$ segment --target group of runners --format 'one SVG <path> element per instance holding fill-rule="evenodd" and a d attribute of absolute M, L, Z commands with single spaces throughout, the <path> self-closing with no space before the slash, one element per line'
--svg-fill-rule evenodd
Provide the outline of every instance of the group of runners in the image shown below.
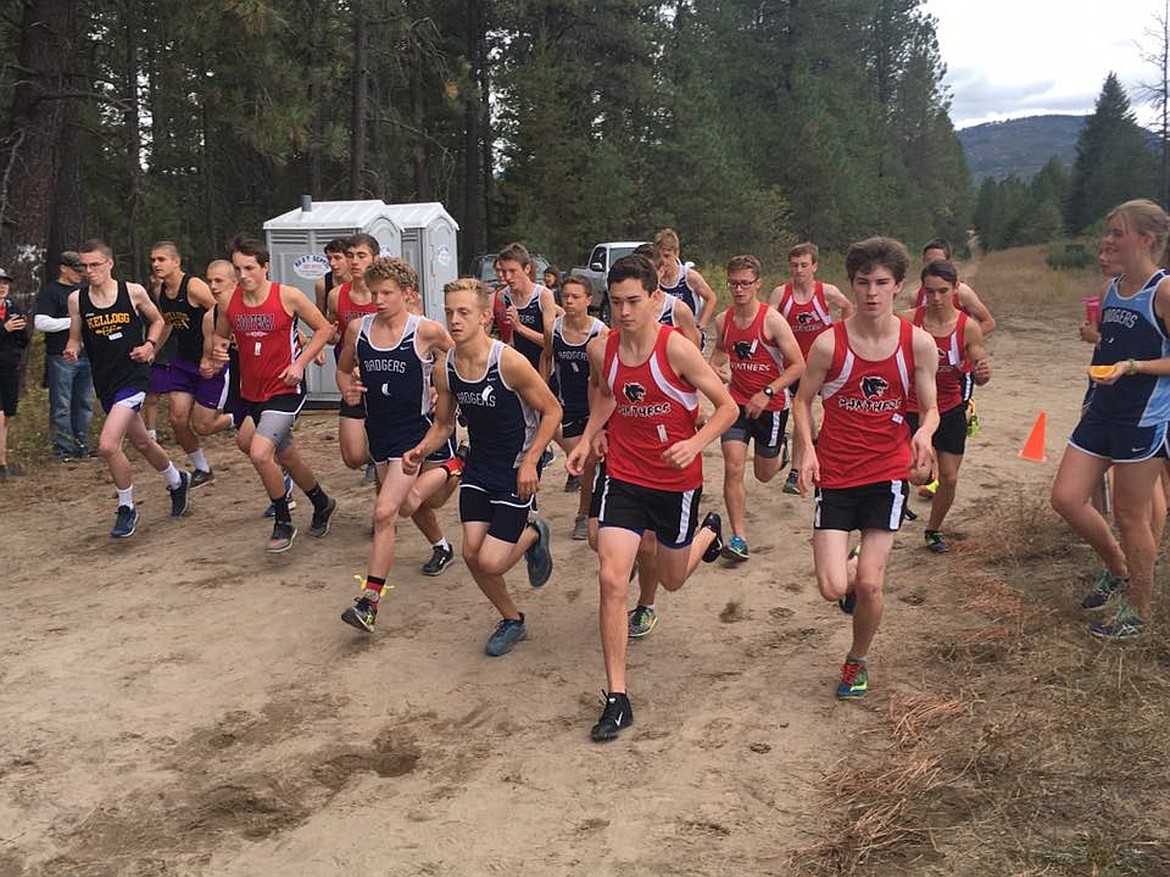
<path fill-rule="evenodd" d="M 805 242 L 789 252 L 790 281 L 763 296 L 761 263 L 752 255 L 735 256 L 726 266 L 731 305 L 717 315 L 713 290 L 698 271 L 680 262 L 678 235 L 664 228 L 652 242 L 612 264 L 607 278 L 612 327 L 589 315 L 589 286 L 577 277 L 563 278 L 559 299 L 533 276 L 526 248 L 513 243 L 497 257 L 498 290 L 470 278 L 446 285 L 444 323 L 422 315 L 415 270 L 402 259 L 382 256 L 368 234 L 331 242 L 327 250 L 333 269 L 311 300 L 297 288 L 271 281 L 265 245 L 243 237 L 207 269 L 205 282 L 184 272 L 176 246 L 162 241 L 151 250 L 159 290 L 157 306 L 142 286 L 114 279 L 111 250 L 98 240 L 79 249 L 86 285 L 71 296 L 68 359 L 85 347 L 107 418 L 99 444 L 119 491 L 113 537 L 129 537 L 137 524 L 125 438 L 165 477 L 175 517 L 188 513 L 190 491 L 213 478 L 197 439 L 230 426 L 262 483 L 274 524 L 267 551 L 287 551 L 295 540 L 293 482 L 313 504 L 309 536 L 325 537 L 337 508 L 295 446 L 293 424 L 305 398 L 303 371 L 333 343 L 341 401 L 339 435 L 343 461 L 352 468 L 373 467 L 377 486 L 370 551 L 359 594 L 341 619 L 364 632 L 373 632 L 395 560 L 396 524 L 410 516 L 434 548 L 424 573 L 440 574 L 455 555 L 433 512 L 458 488 L 463 561 L 500 616 L 484 651 L 501 657 L 527 636 L 529 626 L 504 577 L 523 558 L 530 586 L 541 587 L 552 577 L 551 533 L 535 502 L 551 443 L 560 444 L 579 503 L 572 534 L 598 550 L 601 639 L 607 682 L 603 712 L 590 734 L 597 741 L 612 739 L 634 720 L 625 678 L 627 641 L 655 629 L 657 589 L 679 590 L 701 562 L 749 560 L 745 475 L 750 444 L 755 479 L 768 483 L 788 464 L 787 419 L 793 413 L 792 465 L 783 490 L 814 494 L 813 554 L 820 593 L 852 616 L 853 636 L 836 693 L 842 699 L 868 693 L 867 657 L 882 616 L 885 565 L 913 482 L 934 493 L 923 546 L 935 553 L 948 550 L 942 527 L 951 506 L 972 418 L 971 389 L 991 378 L 985 342 L 995 320 L 955 269 L 945 240 L 928 243 L 913 307 L 895 310 L 912 261 L 901 242 L 877 236 L 854 244 L 845 257 L 852 298 L 816 279 L 817 248 Z M 1156 454 L 1165 454 L 1167 417 L 1147 428 L 1170 404 L 1169 361 L 1160 309 L 1164 275 L 1150 269 L 1132 291 L 1128 280 L 1157 265 L 1170 223 L 1148 228 L 1147 211 L 1124 205 L 1111 217 L 1106 246 L 1121 275 L 1109 285 L 1095 358 L 1113 369 L 1097 381 L 1054 488 L 1054 504 L 1102 554 L 1108 568 L 1101 587 L 1128 595 L 1112 619 L 1094 627 L 1094 634 L 1124 638 L 1148 619 L 1153 540 L 1134 535 L 1136 508 L 1148 519 L 1149 492 L 1135 489 Z M 1120 546 L 1077 497 L 1117 457 L 1111 443 L 1117 417 L 1138 410 L 1145 466 L 1119 467 L 1114 488 Z M 147 431 L 139 412 L 151 386 L 151 360 L 170 334 L 178 346 L 155 390 L 170 395 L 171 425 L 193 469 L 181 472 Z M 718 511 L 702 513 L 703 449 L 721 440 L 728 533 Z M 627 590 L 637 574 L 639 601 L 628 611 Z M 818 429 L 812 399 L 823 403 Z"/>

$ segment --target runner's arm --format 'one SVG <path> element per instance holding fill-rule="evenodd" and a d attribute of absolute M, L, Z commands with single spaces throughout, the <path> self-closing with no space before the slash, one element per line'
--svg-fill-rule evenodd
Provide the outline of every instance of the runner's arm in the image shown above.
<path fill-rule="evenodd" d="M 75 290 L 69 294 L 67 301 L 68 311 L 70 316 L 69 337 L 63 355 L 66 362 L 75 362 L 79 358 L 82 348 L 81 320 L 79 308 L 79 293 Z"/>
<path fill-rule="evenodd" d="M 313 335 L 304 346 L 302 352 L 283 373 L 283 380 L 289 387 L 299 383 L 308 365 L 325 347 L 333 337 L 334 327 L 299 288 L 282 284 L 279 288 L 283 306 L 288 314 L 304 322 L 313 330 Z"/>
<path fill-rule="evenodd" d="M 500 375 L 540 417 L 540 422 L 529 448 L 521 461 L 517 474 L 517 495 L 522 499 L 526 499 L 539 491 L 539 477 L 537 473 L 537 465 L 544 451 L 555 436 L 562 420 L 563 410 L 544 378 L 528 361 L 525 357 L 512 348 L 504 348 L 500 358 Z"/>
<path fill-rule="evenodd" d="M 687 339 L 691 341 L 697 349 L 701 347 L 701 331 L 691 310 L 685 303 L 679 302 L 674 309 L 674 317 L 675 325 Z"/>
<path fill-rule="evenodd" d="M 801 379 L 806 367 L 805 359 L 793 332 L 787 321 L 776 310 L 770 310 L 765 317 L 765 337 L 772 339 L 781 352 L 785 366 L 779 378 L 771 384 L 776 393 L 782 392 Z"/>
<path fill-rule="evenodd" d="M 169 333 L 169 328 L 157 307 L 143 286 L 136 283 L 128 283 L 127 287 L 131 303 L 146 323 L 143 343 L 131 349 L 130 358 L 137 362 L 153 362 L 157 350 Z"/>
<path fill-rule="evenodd" d="M 778 311 L 783 296 L 784 284 L 780 284 L 773 289 L 770 294 L 768 303 L 769 307 Z"/>
<path fill-rule="evenodd" d="M 729 311 L 725 310 L 714 318 L 715 333 L 715 341 L 713 350 L 709 360 L 711 367 L 725 384 L 730 384 L 729 358 L 723 344 L 723 327 Z"/>
<path fill-rule="evenodd" d="M 913 469 L 926 472 L 928 481 L 933 460 L 932 438 L 939 424 L 939 412 L 937 406 L 936 377 L 938 358 L 937 346 L 933 337 L 922 328 L 915 326 L 913 330 L 913 350 L 915 362 L 914 385 L 919 412 L 919 427 L 912 437 L 911 444 Z"/>
<path fill-rule="evenodd" d="M 690 267 L 687 271 L 687 282 L 697 293 L 703 304 L 701 309 L 702 313 L 698 318 L 697 323 L 700 330 L 706 327 L 713 319 L 714 309 L 717 303 L 716 295 L 701 273 Z"/>
<path fill-rule="evenodd" d="M 738 418 L 739 410 L 724 384 L 695 346 L 675 337 L 675 332 L 668 335 L 666 348 L 667 359 L 678 376 L 692 385 L 714 405 L 715 409 L 702 428 L 689 438 L 671 445 L 663 453 L 662 458 L 678 468 L 684 468 L 710 443 L 721 436 Z"/>
<path fill-rule="evenodd" d="M 812 398 L 820 392 L 833 359 L 835 343 L 833 331 L 825 331 L 818 336 L 811 346 L 793 408 L 793 429 L 796 448 L 795 454 L 801 461 L 798 477 L 798 488 L 802 496 L 819 483 L 819 462 L 813 442 L 812 421 Z"/>
<path fill-rule="evenodd" d="M 982 331 L 978 325 L 968 321 L 965 331 L 965 338 L 967 358 L 972 365 L 971 371 L 974 382 L 980 386 L 984 385 L 990 380 L 991 372 L 988 355 L 985 345 Z"/>
<path fill-rule="evenodd" d="M 360 322 L 354 319 L 346 330 L 337 365 L 335 379 L 346 405 L 359 405 L 365 388 L 360 381 L 354 374 L 356 362 L 355 348 L 357 335 L 360 330 Z"/>
<path fill-rule="evenodd" d="M 960 282 L 959 289 L 959 300 L 961 308 L 970 316 L 977 320 L 985 338 L 991 334 L 996 328 L 996 322 L 989 310 L 972 288 L 964 282 Z"/>
<path fill-rule="evenodd" d="M 841 291 L 836 285 L 826 283 L 822 286 L 826 302 L 831 306 L 837 307 L 840 311 L 839 320 L 845 320 L 852 316 L 855 311 L 854 303 L 846 296 Z"/>
<path fill-rule="evenodd" d="M 568 455 L 565 465 L 570 474 L 580 475 L 590 452 L 616 406 L 616 401 L 602 377 L 607 332 L 589 342 L 586 349 L 590 368 L 589 381 L 589 398 L 590 414 L 580 440 Z"/>
<path fill-rule="evenodd" d="M 448 386 L 446 364 L 449 353 L 442 352 L 438 354 L 432 376 L 433 386 L 436 392 L 436 399 L 433 410 L 431 426 L 417 445 L 403 454 L 402 463 L 404 473 L 409 475 L 417 472 L 423 461 L 449 439 L 455 428 L 455 399 Z"/>

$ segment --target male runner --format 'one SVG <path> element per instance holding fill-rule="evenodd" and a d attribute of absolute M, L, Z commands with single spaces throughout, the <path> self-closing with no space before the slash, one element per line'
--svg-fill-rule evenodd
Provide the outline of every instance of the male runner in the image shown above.
<path fill-rule="evenodd" d="M 327 534 L 338 502 L 327 495 L 294 444 L 293 425 L 304 401 L 303 370 L 331 338 L 333 327 L 299 289 L 268 280 L 269 254 L 266 245 L 242 236 L 233 241 L 230 255 L 240 283 L 217 318 L 213 356 L 216 364 L 228 364 L 230 339 L 234 338 L 239 349 L 241 397 L 249 409 L 237 432 L 237 447 L 249 456 L 275 509 L 273 531 L 266 550 L 274 554 L 289 549 L 298 530 L 292 524 L 282 472 L 282 467 L 311 500 L 314 510 L 308 534 L 319 539 Z M 304 320 L 314 333 L 302 351 L 297 334 L 297 319 Z"/>
<path fill-rule="evenodd" d="M 324 247 L 324 253 L 330 267 L 324 276 L 316 279 L 315 284 L 315 304 L 322 313 L 326 313 L 328 293 L 336 287 L 351 280 L 351 273 L 347 256 L 348 238 L 341 237 L 330 240 Z"/>
<path fill-rule="evenodd" d="M 417 486 L 419 471 L 405 472 L 401 456 L 419 443 L 431 426 L 432 371 L 437 355 L 451 349 L 453 341 L 440 323 L 409 313 L 406 298 L 418 287 L 417 271 L 402 259 L 378 257 L 362 272 L 362 284 L 372 296 L 376 311 L 348 323 L 338 363 L 337 382 L 347 404 L 355 405 L 364 398 L 364 428 L 368 437 L 369 454 L 379 469 L 379 486 L 374 515 L 374 537 L 361 594 L 342 615 L 342 620 L 364 632 L 372 632 L 389 571 L 394 562 L 396 525 L 412 488 Z M 456 459 L 449 439 L 432 466 Z M 353 378 L 355 363 L 361 379 Z"/>
<path fill-rule="evenodd" d="M 546 382 L 521 354 L 485 333 L 493 299 L 491 291 L 475 279 L 460 279 L 445 286 L 445 314 L 455 348 L 440 358 L 433 376 L 438 396 L 432 425 L 420 443 L 402 455 L 402 471 L 408 475 L 417 471 L 424 460 L 451 438 L 457 404 L 467 422 L 470 446 L 460 487 L 460 517 L 463 527 L 463 558 L 476 583 L 502 616 L 484 649 L 489 656 L 501 657 L 527 636 L 526 620 L 508 593 L 504 575 L 522 556 L 526 558 L 530 585 L 541 588 L 551 575 L 553 562 L 549 547 L 549 528 L 544 520 L 529 521 L 532 501 L 539 487 L 538 459 L 561 423 L 561 409 Z"/>
<path fill-rule="evenodd" d="M 158 391 L 169 394 L 170 423 L 176 439 L 192 464 L 191 487 L 196 488 L 213 480 L 211 468 L 201 447 L 199 436 L 212 434 L 230 426 L 230 418 L 219 413 L 223 401 L 227 376 L 221 373 L 205 379 L 200 373 L 200 363 L 204 355 L 205 335 L 213 333 L 215 298 L 204 281 L 183 271 L 180 252 L 172 241 L 160 241 L 151 248 L 152 275 L 160 282 L 158 305 L 165 324 L 162 345 L 169 337 L 174 339 L 175 350 Z"/>
<path fill-rule="evenodd" d="M 812 346 L 795 404 L 795 432 L 802 459 L 798 483 L 802 494 L 815 487 L 813 555 L 819 589 L 826 600 L 839 601 L 843 610 L 853 614 L 853 639 L 837 690 L 838 699 L 862 698 L 868 693 L 867 655 L 882 617 L 885 563 L 902 519 L 909 477 L 925 480 L 929 472 L 931 438 L 938 424 L 934 378 L 938 357 L 930 334 L 895 315 L 893 308 L 911 259 L 900 241 L 876 236 L 851 245 L 845 263 L 858 311 L 819 336 Z M 917 393 L 921 424 L 911 438 L 904 423 L 910 391 Z M 855 581 L 848 581 L 849 533 L 854 530 L 862 531 Z M 821 394 L 825 414 L 815 446 L 811 426 L 811 397 Z"/>
<path fill-rule="evenodd" d="M 531 259 L 526 248 L 518 242 L 511 244 L 499 253 L 498 275 L 508 286 L 502 293 L 505 306 L 505 323 L 512 331 L 511 343 L 546 380 L 550 375 L 553 321 L 556 314 L 556 305 L 552 292 L 532 279 L 529 274 Z"/>
<path fill-rule="evenodd" d="M 967 434 L 966 403 L 963 398 L 963 388 L 969 374 L 975 384 L 982 386 L 990 379 L 990 367 L 979 324 L 955 307 L 954 301 L 959 281 L 957 271 L 951 262 L 936 260 L 926 264 L 921 273 L 921 285 L 926 301 L 926 307 L 905 312 L 901 315 L 930 333 L 938 351 L 936 379 L 937 407 L 940 412 L 939 425 L 931 440 L 936 456 L 937 489 L 933 496 L 930 515 L 924 534 L 926 548 L 935 553 L 945 553 L 949 548 L 941 533 L 941 526 L 954 500 Z M 912 434 L 918 429 L 917 401 L 912 399 L 906 420 Z"/>
<path fill-rule="evenodd" d="M 731 258 L 726 269 L 733 305 L 715 318 L 716 351 L 727 357 L 730 371 L 729 391 L 738 408 L 738 420 L 722 435 L 721 443 L 724 460 L 724 498 L 732 534 L 723 551 L 724 558 L 741 563 L 750 557 L 746 538 L 746 493 L 744 475 L 748 442 L 754 442 L 753 466 L 756 479 L 763 484 L 772 481 L 782 465 L 781 454 L 788 417 L 787 390 L 797 382 L 804 369 L 804 358 L 796 336 L 781 313 L 758 300 L 761 266 L 756 256 L 743 255 Z"/>
<path fill-rule="evenodd" d="M 164 328 L 163 319 L 142 285 L 115 279 L 112 275 L 114 260 L 110 247 L 100 240 L 89 240 L 79 248 L 80 264 L 88 283 L 69 296 L 70 336 L 64 352 L 66 362 L 77 362 L 83 348 L 90 362 L 95 390 L 107 418 L 101 430 L 99 452 L 106 460 L 119 497 L 112 538 L 129 538 L 135 532 L 139 514 L 134 502 L 131 465 L 122 448 L 127 438 L 151 465 L 165 477 L 171 498 L 171 516 L 180 517 L 189 511 L 190 476 L 175 467 L 163 449 L 147 433 L 140 411 L 150 384 L 150 364 Z"/>
<path fill-rule="evenodd" d="M 567 455 L 579 442 L 589 415 L 589 388 L 591 371 L 586 346 L 595 338 L 608 335 L 608 327 L 587 312 L 592 293 L 586 282 L 579 277 L 569 276 L 563 282 L 561 289 L 562 306 L 565 313 L 554 320 L 552 330 L 553 369 L 558 399 L 563 409 L 563 419 L 555 439 Z M 579 500 L 572 536 L 574 540 L 588 540 L 588 511 L 591 505 L 594 461 L 589 459 L 584 466 L 584 477 L 578 478 Z"/>
<path fill-rule="evenodd" d="M 589 346 L 590 367 L 602 378 L 582 440 L 567 457 L 566 468 L 578 476 L 605 427 L 606 478 L 602 492 L 598 546 L 600 565 L 600 628 L 608 691 L 602 715 L 591 731 L 593 741 L 611 740 L 634 721 L 626 686 L 626 656 L 629 620 L 626 610 L 626 590 L 644 532 L 651 529 L 658 535 L 657 577 L 668 591 L 679 590 L 701 560 L 714 561 L 722 547 L 720 517 L 711 511 L 695 534 L 703 480 L 701 451 L 734 423 L 738 411 L 726 388 L 693 344 L 656 321 L 652 298 L 659 280 L 651 261 L 636 254 L 616 260 L 608 274 L 610 308 L 618 327 L 605 339 L 595 339 Z M 708 398 L 716 408 L 703 428 L 696 430 L 700 393 Z"/>
<path fill-rule="evenodd" d="M 653 242 L 661 254 L 664 263 L 659 273 L 659 282 L 665 293 L 672 294 L 686 304 L 694 315 L 700 336 L 713 318 L 716 301 L 715 293 L 700 272 L 683 264 L 680 258 L 680 242 L 677 234 L 672 228 L 663 228 L 655 236 Z"/>
<path fill-rule="evenodd" d="M 819 249 L 815 243 L 805 241 L 792 247 L 788 254 L 790 281 L 772 289 L 769 305 L 781 314 L 793 330 L 802 355 L 806 359 L 816 337 L 833 323 L 832 309 L 837 309 L 840 321 L 846 319 L 854 313 L 853 303 L 834 285 L 817 280 Z M 799 459 L 794 454 L 783 492 L 796 495 Z M 799 379 L 790 388 L 790 395 L 794 396 L 799 389 Z"/>

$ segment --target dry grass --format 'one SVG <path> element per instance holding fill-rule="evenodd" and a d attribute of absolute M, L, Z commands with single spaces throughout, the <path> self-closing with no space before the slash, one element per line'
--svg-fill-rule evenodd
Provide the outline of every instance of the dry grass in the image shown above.
<path fill-rule="evenodd" d="M 1047 496 L 1014 493 L 992 501 L 983 513 L 983 532 L 973 532 L 931 585 L 948 596 L 947 611 L 934 614 L 926 636 L 905 651 L 892 677 L 914 679 L 917 691 L 890 695 L 882 734 L 872 735 L 824 780 L 823 789 L 829 812 L 823 841 L 793 855 L 793 872 L 808 877 L 932 875 L 1044 875 L 1048 877 L 1170 875 L 1170 639 L 1164 611 L 1147 638 L 1132 644 L 1103 644 L 1086 635 L 1087 619 L 1077 606 L 1087 573 L 1099 564 L 1048 506 Z M 1042 248 L 994 254 L 981 262 L 971 284 L 992 304 L 1017 296 L 1007 308 L 1022 314 L 1030 304 L 1067 301 L 1070 311 L 1080 311 L 1079 296 L 1096 287 L 1096 278 L 1087 272 L 1053 272 L 1044 265 Z"/>

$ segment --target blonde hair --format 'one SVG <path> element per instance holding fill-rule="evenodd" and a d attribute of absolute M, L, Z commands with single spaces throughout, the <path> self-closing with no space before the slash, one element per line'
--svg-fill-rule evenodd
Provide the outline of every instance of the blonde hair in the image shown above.
<path fill-rule="evenodd" d="M 379 281 L 393 281 L 404 293 L 408 290 L 418 290 L 418 277 L 416 269 L 405 261 L 396 257 L 376 256 L 362 274 L 368 287 Z"/>
<path fill-rule="evenodd" d="M 444 285 L 444 296 L 459 292 L 467 291 L 475 294 L 482 310 L 488 311 L 492 309 L 494 294 L 493 290 L 486 284 L 474 277 L 461 277 Z"/>
<path fill-rule="evenodd" d="M 205 271 L 205 275 L 210 274 L 213 269 L 222 268 L 228 271 L 234 276 L 236 272 L 235 266 L 230 261 L 223 259 L 216 259 L 208 264 Z"/>
<path fill-rule="evenodd" d="M 1107 217 L 1107 221 L 1119 217 L 1134 231 L 1139 235 L 1150 234 L 1154 236 L 1154 243 L 1151 249 L 1151 255 L 1157 264 L 1164 267 L 1170 264 L 1170 252 L 1167 247 L 1170 236 L 1170 217 L 1162 207 L 1148 199 L 1135 199 L 1123 203 L 1111 210 Z"/>
<path fill-rule="evenodd" d="M 661 250 L 668 250 L 677 253 L 680 251 L 680 241 L 677 233 L 671 228 L 667 227 L 660 230 L 655 236 L 653 240 L 654 245 Z"/>

